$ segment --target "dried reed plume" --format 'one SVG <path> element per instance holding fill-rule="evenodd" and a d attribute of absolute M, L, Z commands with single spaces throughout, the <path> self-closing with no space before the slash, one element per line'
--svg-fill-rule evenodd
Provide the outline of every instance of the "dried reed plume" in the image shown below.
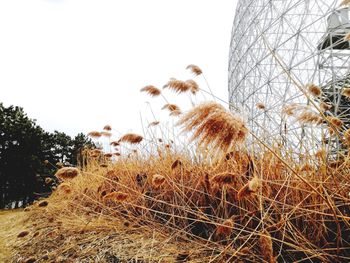
<path fill-rule="evenodd" d="M 144 92 L 145 92 L 151 96 L 154 97 L 159 96 L 161 93 L 161 91 L 157 88 L 154 86 L 150 85 L 148 86 L 147 86 L 143 88 L 139 91 Z"/>
<path fill-rule="evenodd" d="M 88 133 L 88 136 L 94 138 L 98 138 L 102 136 L 101 132 L 96 131 L 92 131 Z"/>
<path fill-rule="evenodd" d="M 154 121 L 152 122 L 147 126 L 150 127 L 159 125 L 160 122 L 158 121 Z"/>
<path fill-rule="evenodd" d="M 111 126 L 109 125 L 105 125 L 103 129 L 103 130 L 110 131 L 112 130 Z"/>
<path fill-rule="evenodd" d="M 168 88 L 171 90 L 172 90 L 177 93 L 183 93 L 189 91 L 190 91 L 194 94 L 195 94 L 199 91 L 199 87 L 197 83 L 193 80 L 190 80 L 184 81 L 173 78 L 172 78 L 168 81 L 169 82 L 162 87 L 164 88 Z"/>
<path fill-rule="evenodd" d="M 157 174 L 156 174 L 152 176 L 152 185 L 156 187 L 159 187 L 165 183 L 165 177 L 161 175 Z"/>
<path fill-rule="evenodd" d="M 120 145 L 121 144 L 117 141 L 113 141 L 109 144 L 115 147 Z"/>
<path fill-rule="evenodd" d="M 26 230 L 25 231 L 21 231 L 17 236 L 19 238 L 21 238 L 27 236 L 30 232 Z"/>
<path fill-rule="evenodd" d="M 196 76 L 200 75 L 202 74 L 202 70 L 197 66 L 192 64 L 189 65 L 185 68 L 188 69 Z"/>
<path fill-rule="evenodd" d="M 143 137 L 139 135 L 131 133 L 127 134 L 125 134 L 125 135 L 121 137 L 119 141 L 122 142 L 127 142 L 131 144 L 136 144 L 140 143 L 143 139 Z"/>
<path fill-rule="evenodd" d="M 282 113 L 287 115 L 290 116 L 294 115 L 296 110 L 299 110 L 301 106 L 301 105 L 294 103 L 293 104 L 289 104 L 284 106 L 282 110 Z"/>
<path fill-rule="evenodd" d="M 171 111 L 169 115 L 172 116 L 178 116 L 182 114 L 183 113 L 179 110 L 175 110 L 177 111 Z"/>
<path fill-rule="evenodd" d="M 324 112 L 330 110 L 331 110 L 332 106 L 331 104 L 325 102 L 321 102 L 320 105 L 320 109 Z"/>
<path fill-rule="evenodd" d="M 343 0 L 341 3 L 341 5 L 349 5 L 350 4 L 350 0 Z"/>
<path fill-rule="evenodd" d="M 234 182 L 235 176 L 233 173 L 223 172 L 225 173 L 221 173 L 214 176 L 211 181 L 220 185 L 228 184 L 232 184 Z"/>
<path fill-rule="evenodd" d="M 107 137 L 111 137 L 112 135 L 112 133 L 106 131 L 102 131 L 101 134 L 103 136 Z"/>
<path fill-rule="evenodd" d="M 256 107 L 261 110 L 265 110 L 266 108 L 266 106 L 262 103 L 258 103 L 257 102 Z"/>
<path fill-rule="evenodd" d="M 307 87 L 308 90 L 311 95 L 315 97 L 318 97 L 322 95 L 322 89 L 318 86 L 314 84 L 308 84 Z"/>
<path fill-rule="evenodd" d="M 107 153 L 103 155 L 105 156 L 103 157 L 110 158 L 114 155 L 111 153 Z"/>
<path fill-rule="evenodd" d="M 339 129 L 340 128 L 343 126 L 343 121 L 338 118 L 333 116 L 329 116 L 328 118 L 327 116 L 327 120 L 334 126 Z"/>
<path fill-rule="evenodd" d="M 234 221 L 231 219 L 226 219 L 222 224 L 222 225 L 217 226 L 216 230 L 216 234 L 217 236 L 221 235 L 227 237 L 231 235 L 234 225 Z"/>
<path fill-rule="evenodd" d="M 172 171 L 173 170 L 177 168 L 177 167 L 181 167 L 183 164 L 180 160 L 176 159 L 178 160 L 175 160 L 171 166 Z"/>
<path fill-rule="evenodd" d="M 71 192 L 71 186 L 67 183 L 62 183 L 58 186 L 57 190 L 61 192 L 64 192 L 66 194 L 70 194 Z"/>
<path fill-rule="evenodd" d="M 302 123 L 307 123 L 319 125 L 323 123 L 323 118 L 318 114 L 310 110 L 304 110 L 298 117 L 297 115 L 297 120 Z"/>
<path fill-rule="evenodd" d="M 45 184 L 49 184 L 53 182 L 53 179 L 49 177 L 46 177 L 45 180 Z"/>
<path fill-rule="evenodd" d="M 162 107 L 162 111 L 163 110 L 167 109 L 170 113 L 171 116 L 177 116 L 181 114 L 181 110 L 180 109 L 177 105 L 173 104 L 166 104 Z"/>
<path fill-rule="evenodd" d="M 344 38 L 345 41 L 350 41 L 350 33 L 347 33 Z M 342 2 L 347 2 L 347 4 L 346 4 L 347 6 L 350 2 L 350 0 L 346 0 Z"/>
<path fill-rule="evenodd" d="M 65 166 L 64 165 L 62 162 L 58 162 L 55 164 L 57 168 L 61 168 Z"/>
<path fill-rule="evenodd" d="M 273 249 L 271 236 L 267 231 L 263 231 L 260 236 L 259 241 L 261 253 L 265 261 L 266 261 L 269 263 L 274 263 L 275 261 L 275 259 L 273 255 Z"/>
<path fill-rule="evenodd" d="M 79 175 L 80 173 L 80 172 L 77 168 L 71 167 L 65 167 L 60 169 L 55 173 L 55 177 L 56 177 L 62 180 L 68 180 L 73 178 Z"/>
<path fill-rule="evenodd" d="M 49 202 L 48 204 L 48 201 L 44 200 L 42 202 L 41 200 L 38 204 L 39 207 L 44 207 L 48 206 Z"/>
<path fill-rule="evenodd" d="M 178 93 L 188 92 L 186 91 L 190 90 L 190 85 L 189 85 L 184 81 L 173 78 L 172 78 L 168 81 L 169 82 L 162 87 L 165 88 L 169 88 L 169 89 L 174 91 Z"/>
<path fill-rule="evenodd" d="M 344 88 L 343 87 L 342 94 L 342 95 L 349 99 L 350 99 L 350 88 L 348 87 Z"/>
<path fill-rule="evenodd" d="M 128 199 L 129 195 L 126 193 L 120 191 L 116 191 L 114 192 L 113 192 L 106 194 L 103 198 L 104 202 L 105 201 L 109 200 L 117 202 L 122 202 Z"/>
<path fill-rule="evenodd" d="M 190 90 L 192 94 L 196 94 L 199 90 L 199 86 L 198 85 L 195 81 L 190 79 L 191 80 L 187 80 L 186 82 L 188 86 L 189 85 L 190 86 Z"/>
<path fill-rule="evenodd" d="M 240 189 L 237 194 L 237 199 L 240 200 L 241 200 L 249 196 L 253 193 L 257 192 L 260 186 L 260 182 L 259 178 L 255 176 L 255 177 Z"/>
<path fill-rule="evenodd" d="M 243 120 L 239 117 L 226 110 L 223 106 L 215 102 L 209 102 L 201 104 L 190 111 L 181 118 L 177 125 L 181 125 L 183 127 L 182 131 L 185 132 L 193 131 L 194 133 L 190 140 L 198 140 L 199 146 L 206 146 L 213 145 L 216 149 L 220 149 L 225 152 L 232 146 L 242 143 L 246 139 L 248 131 Z"/>

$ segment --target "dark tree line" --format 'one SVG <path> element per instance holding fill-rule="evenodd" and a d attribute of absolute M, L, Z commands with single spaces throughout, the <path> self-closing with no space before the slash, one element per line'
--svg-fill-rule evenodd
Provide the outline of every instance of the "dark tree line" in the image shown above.
<path fill-rule="evenodd" d="M 0 208 L 25 205 L 31 202 L 42 195 L 46 195 L 50 193 L 51 189 L 50 185 L 45 182 L 45 178 L 49 177 L 53 178 L 58 163 L 66 165 L 77 165 L 77 157 L 84 146 L 89 147 L 94 147 L 93 143 L 85 135 L 81 133 L 72 138 L 64 133 L 56 131 L 52 134 L 45 131 L 26 115 L 22 108 L 12 106 L 6 107 L 0 102 Z"/>

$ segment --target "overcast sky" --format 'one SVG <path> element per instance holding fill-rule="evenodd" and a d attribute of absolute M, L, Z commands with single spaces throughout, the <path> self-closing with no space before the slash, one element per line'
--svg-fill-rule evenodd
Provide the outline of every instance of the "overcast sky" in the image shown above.
<path fill-rule="evenodd" d="M 38 124 L 48 131 L 58 130 L 73 135 L 79 132 L 87 133 L 92 130 L 100 130 L 105 124 L 109 124 L 120 133 L 131 132 L 141 132 L 140 112 L 145 125 L 154 120 L 150 110 L 151 106 L 157 120 L 169 121 L 169 117 L 159 110 L 165 102 L 162 98 L 152 98 L 139 91 L 142 87 L 152 84 L 160 88 L 172 77 L 186 80 L 193 76 L 185 69 L 188 64 L 195 64 L 201 67 L 215 95 L 227 101 L 227 79 L 229 47 L 233 22 L 237 0 L 214 1 L 210 0 L 133 0 L 124 1 L 107 0 L 1 0 L 0 4 L 0 100 L 5 106 L 16 105 L 23 107 L 30 117 L 36 119 Z M 197 101 L 203 100 L 201 93 L 195 99 L 185 95 L 176 95 L 169 92 L 164 94 L 168 101 L 177 103 L 186 110 L 190 100 Z M 206 89 L 205 81 L 201 78 L 195 78 L 202 88 Z"/>

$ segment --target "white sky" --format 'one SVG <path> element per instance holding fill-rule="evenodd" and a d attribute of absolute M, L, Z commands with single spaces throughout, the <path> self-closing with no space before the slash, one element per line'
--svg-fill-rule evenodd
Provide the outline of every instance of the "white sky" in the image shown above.
<path fill-rule="evenodd" d="M 201 67 L 215 95 L 227 101 L 227 92 L 228 60 L 231 31 L 237 0 L 214 1 L 210 0 L 132 0 L 124 1 L 106 0 L 0 0 L 0 100 L 5 106 L 14 105 L 21 106 L 30 117 L 36 119 L 40 126 L 49 131 L 58 130 L 73 135 L 79 132 L 86 132 L 102 129 L 105 124 L 110 124 L 115 129 L 122 133 L 131 131 L 141 133 L 140 114 L 149 121 L 153 121 L 146 101 L 150 102 L 157 119 L 166 121 L 170 118 L 159 110 L 165 102 L 160 98 L 153 99 L 138 90 L 151 84 L 161 88 L 171 76 L 185 80 L 193 76 L 185 69 L 188 64 L 195 64 Z M 165 94 L 169 102 L 175 102 L 186 109 L 190 97 L 169 92 Z M 202 88 L 207 88 L 202 78 L 195 78 Z M 199 100 L 203 97 L 200 93 L 197 98 L 192 100 Z"/>

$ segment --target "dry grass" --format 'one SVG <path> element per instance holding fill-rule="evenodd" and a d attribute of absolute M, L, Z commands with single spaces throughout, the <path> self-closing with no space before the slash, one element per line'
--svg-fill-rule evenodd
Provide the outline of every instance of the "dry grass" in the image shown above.
<path fill-rule="evenodd" d="M 22 237 L 16 248 L 15 260 L 23 260 L 31 257 L 51 259 L 61 257 L 63 262 L 69 258 L 82 262 L 94 261 L 105 262 L 139 260 L 143 262 L 344 262 L 350 261 L 350 177 L 350 157 L 343 154 L 341 158 L 330 160 L 325 145 L 315 153 L 299 153 L 294 149 L 285 148 L 280 142 L 270 146 L 261 141 L 246 149 L 245 140 L 253 135 L 246 126 L 243 118 L 214 102 L 207 102 L 198 105 L 182 115 L 178 123 L 184 133 L 193 134 L 183 148 L 165 136 L 148 138 L 132 133 L 124 135 L 115 145 L 122 148 L 108 157 L 100 150 L 85 150 L 83 156 L 84 162 L 77 175 L 60 184 L 50 197 L 35 204 L 27 211 L 28 220 L 32 225 L 28 235 Z M 341 130 L 343 124 L 338 118 L 315 113 L 312 108 L 296 104 L 286 105 L 282 114 L 294 117 L 301 122 L 328 126 Z M 172 112 L 181 111 L 177 105 L 167 103 L 164 108 Z M 162 129 L 159 121 L 149 124 L 149 130 Z M 128 153 L 120 142 L 132 143 Z M 350 141 L 348 131 L 343 133 L 344 141 Z M 194 67 L 189 67 L 193 71 L 200 72 Z M 179 85 L 175 90 L 182 90 Z"/>

